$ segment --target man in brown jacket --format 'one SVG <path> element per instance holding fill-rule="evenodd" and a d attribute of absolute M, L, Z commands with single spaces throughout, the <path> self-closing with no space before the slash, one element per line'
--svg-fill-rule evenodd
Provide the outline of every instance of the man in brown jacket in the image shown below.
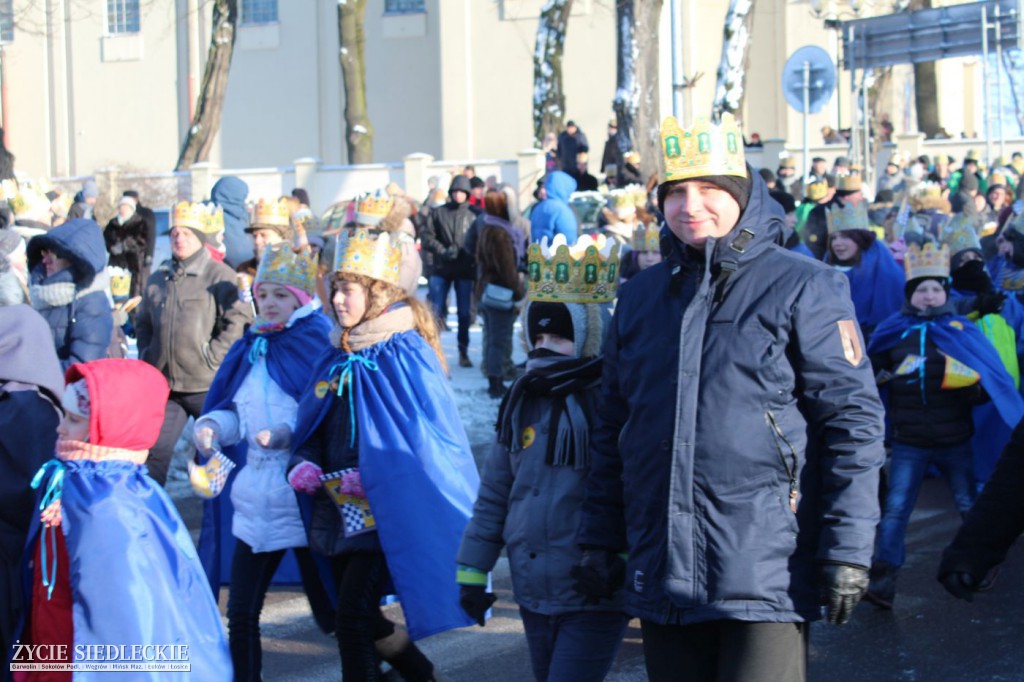
<path fill-rule="evenodd" d="M 233 343 L 240 338 L 252 318 L 251 306 L 240 300 L 234 272 L 227 266 L 213 259 L 205 245 L 206 240 L 224 228 L 216 222 L 222 213 L 209 215 L 202 204 L 181 204 L 175 212 L 171 235 L 172 258 L 161 265 L 148 280 L 136 321 L 139 357 L 159 369 L 168 380 L 171 391 L 160 435 L 147 460 L 150 476 L 163 486 L 175 445 L 189 416 L 199 417 L 207 391 L 221 362 Z"/>

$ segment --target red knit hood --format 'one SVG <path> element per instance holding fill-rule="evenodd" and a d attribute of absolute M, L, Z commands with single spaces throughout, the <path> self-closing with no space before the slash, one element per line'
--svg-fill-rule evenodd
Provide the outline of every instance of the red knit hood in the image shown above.
<path fill-rule="evenodd" d="M 161 373 L 152 366 L 139 360 L 117 359 L 106 359 L 83 363 L 75 363 L 65 373 L 65 382 L 70 383 L 86 378 L 90 402 L 89 442 L 96 445 L 140 451 L 149 450 L 157 441 L 162 424 L 169 391 L 168 383 Z"/>

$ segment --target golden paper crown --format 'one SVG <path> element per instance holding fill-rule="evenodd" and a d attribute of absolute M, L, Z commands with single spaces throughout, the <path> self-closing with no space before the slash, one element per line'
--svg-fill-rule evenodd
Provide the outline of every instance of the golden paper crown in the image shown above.
<path fill-rule="evenodd" d="M 612 190 L 609 194 L 609 204 L 613 210 L 625 212 L 629 209 L 635 209 L 634 199 L 631 192 L 624 188 Z"/>
<path fill-rule="evenodd" d="M 936 277 L 944 279 L 949 277 L 950 267 L 950 251 L 948 246 L 944 244 L 938 247 L 933 243 L 926 243 L 922 249 L 916 243 L 910 246 L 904 255 L 904 264 L 907 281 L 923 277 Z"/>
<path fill-rule="evenodd" d="M 336 238 L 335 255 L 333 271 L 362 275 L 397 285 L 399 281 L 399 270 L 401 258 L 401 252 L 398 244 L 393 242 L 389 233 L 382 233 L 378 236 L 373 236 L 370 230 L 365 229 L 345 230 L 340 231 Z"/>
<path fill-rule="evenodd" d="M 546 301 L 568 303 L 603 303 L 613 301 L 617 291 L 618 283 L 619 245 L 601 235 L 595 238 L 584 234 L 572 248 L 567 245 L 564 235 L 558 234 L 550 244 L 545 236 L 540 244 L 535 243 L 530 246 L 528 252 L 528 298 L 532 301 Z"/>
<path fill-rule="evenodd" d="M 922 199 L 927 198 L 934 199 L 941 198 L 942 188 L 938 183 L 931 181 L 922 181 L 915 186 L 913 190 L 912 197 L 916 199 Z"/>
<path fill-rule="evenodd" d="M 130 271 L 124 268 L 112 266 L 107 268 L 110 279 L 110 285 L 111 295 L 115 298 L 124 298 L 128 297 L 130 293 L 131 277 Z"/>
<path fill-rule="evenodd" d="M 205 234 L 215 234 L 224 230 L 223 209 L 212 204 L 206 204 L 199 202 L 194 203 L 182 201 L 175 206 L 172 222 L 172 227 L 187 227 Z"/>
<path fill-rule="evenodd" d="M 267 201 L 261 198 L 256 204 L 253 210 L 253 216 L 250 229 L 262 227 L 276 228 L 281 227 L 286 228 L 290 227 L 290 220 L 291 210 L 288 201 L 284 199 L 271 200 Z"/>
<path fill-rule="evenodd" d="M 742 134 L 732 114 L 724 113 L 719 125 L 710 124 L 705 118 L 698 118 L 692 127 L 684 130 L 673 116 L 664 119 L 661 129 L 662 151 L 664 166 L 663 182 L 675 181 L 717 175 L 747 177 Z"/>
<path fill-rule="evenodd" d="M 976 221 L 962 213 L 958 213 L 944 227 L 941 241 L 948 246 L 950 255 L 955 255 L 966 249 L 974 249 L 981 250 L 979 235 L 979 226 Z"/>
<path fill-rule="evenodd" d="M 394 197 L 379 190 L 377 192 L 364 195 L 358 199 L 355 220 L 357 224 L 368 226 L 377 226 L 391 210 L 394 203 Z"/>
<path fill-rule="evenodd" d="M 637 208 L 646 208 L 648 200 L 648 196 L 646 190 L 642 185 L 636 184 L 629 184 L 624 189 L 632 195 L 633 203 Z"/>
<path fill-rule="evenodd" d="M 856 204 L 848 202 L 841 206 L 837 205 L 826 208 L 827 230 L 829 234 L 853 229 L 865 230 L 869 229 L 869 221 L 866 203 L 862 201 Z"/>
<path fill-rule="evenodd" d="M 660 251 L 660 230 L 656 227 L 646 228 L 641 224 L 636 229 L 633 235 L 632 248 L 637 252 L 650 251 L 656 252 Z"/>
<path fill-rule="evenodd" d="M 989 177 L 989 186 L 998 185 L 1007 186 L 1008 184 L 1006 176 L 1002 173 L 998 172 L 993 172 Z"/>
<path fill-rule="evenodd" d="M 260 262 L 254 282 L 254 291 L 260 284 L 271 283 L 294 287 L 303 291 L 312 297 L 315 292 L 316 285 L 317 265 L 316 261 L 302 253 L 296 252 L 288 242 L 281 242 L 266 246 Z"/>
<path fill-rule="evenodd" d="M 808 184 L 805 193 L 805 199 L 809 201 L 816 202 L 826 197 L 828 193 L 828 183 L 826 179 L 822 178 L 822 179 Z"/>
<path fill-rule="evenodd" d="M 860 173 L 851 169 L 851 173 L 839 174 L 836 177 L 836 189 L 839 191 L 854 191 L 861 190 L 863 186 L 863 179 Z"/>

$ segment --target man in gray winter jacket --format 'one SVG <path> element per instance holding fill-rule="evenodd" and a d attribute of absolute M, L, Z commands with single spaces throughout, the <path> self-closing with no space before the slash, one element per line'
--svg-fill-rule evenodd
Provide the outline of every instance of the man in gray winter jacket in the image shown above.
<path fill-rule="evenodd" d="M 657 197 L 667 223 L 660 234 L 665 261 L 642 272 L 622 288 L 605 347 L 602 394 L 578 542 L 584 549 L 579 571 L 590 577 L 582 586 L 600 596 L 623 568 L 615 553 L 626 551 L 625 586 L 627 612 L 641 620 L 647 669 L 651 681 L 695 679 L 797 682 L 805 679 L 808 626 L 826 604 L 829 623 L 844 623 L 867 587 L 878 508 L 878 472 L 884 459 L 882 409 L 843 273 L 781 248 L 783 216 L 761 177 L 744 164 L 740 132 L 727 114 L 721 126 L 687 135 L 669 118 L 662 130 L 666 175 Z"/>
<path fill-rule="evenodd" d="M 204 242 L 217 230 L 207 231 L 201 226 L 192 227 L 176 224 L 171 231 L 171 259 L 161 264 L 148 280 L 135 324 L 140 358 L 158 368 L 168 380 L 171 391 L 160 436 L 147 461 L 150 476 L 163 486 L 175 445 L 189 415 L 198 418 L 213 377 L 232 344 L 241 337 L 252 318 L 252 307 L 240 300 L 234 272 L 227 266 L 213 259 Z"/>

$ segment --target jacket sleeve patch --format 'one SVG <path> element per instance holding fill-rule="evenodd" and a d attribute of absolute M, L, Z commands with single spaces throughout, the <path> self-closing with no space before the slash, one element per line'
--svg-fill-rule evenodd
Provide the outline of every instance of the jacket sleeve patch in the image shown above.
<path fill-rule="evenodd" d="M 844 355 L 849 364 L 855 367 L 859 365 L 863 358 L 863 348 L 858 327 L 856 321 L 852 320 L 841 320 L 837 322 Z"/>

